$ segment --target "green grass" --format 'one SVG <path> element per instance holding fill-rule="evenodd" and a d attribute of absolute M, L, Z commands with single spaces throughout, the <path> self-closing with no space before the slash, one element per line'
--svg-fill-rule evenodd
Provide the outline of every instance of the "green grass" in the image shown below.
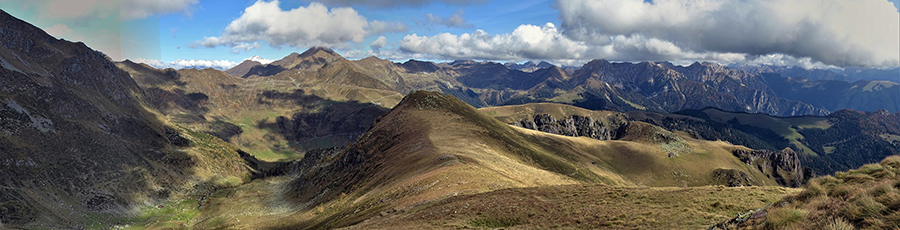
<path fill-rule="evenodd" d="M 197 208 L 198 204 L 198 200 L 182 200 L 175 202 L 169 202 L 161 206 L 146 206 L 140 209 L 138 214 L 131 216 L 117 216 L 105 213 L 88 213 L 85 220 L 81 225 L 86 229 L 109 229 L 115 225 L 121 229 L 133 230 L 144 229 L 164 229 L 169 228 L 182 229 L 186 227 L 182 224 L 196 217 L 202 211 Z"/>
<path fill-rule="evenodd" d="M 878 136 L 882 138 L 882 139 L 887 140 L 891 142 L 900 142 L 900 136 L 891 134 L 882 134 Z"/>

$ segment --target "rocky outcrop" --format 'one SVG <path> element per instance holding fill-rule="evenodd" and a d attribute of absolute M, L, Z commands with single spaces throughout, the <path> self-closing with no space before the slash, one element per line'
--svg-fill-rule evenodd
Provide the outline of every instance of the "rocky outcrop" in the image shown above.
<path fill-rule="evenodd" d="M 562 120 L 558 120 L 547 114 L 535 114 L 532 120 L 523 120 L 518 124 L 522 127 L 530 129 L 554 134 L 577 137 L 582 136 L 600 140 L 611 140 L 611 132 L 599 122 L 590 117 L 586 117 L 574 115 Z"/>
<path fill-rule="evenodd" d="M 811 171 L 805 169 L 801 164 L 798 153 L 789 148 L 776 152 L 765 150 L 736 150 L 732 152 L 734 156 L 738 157 L 744 163 L 752 166 L 770 178 L 772 178 L 782 186 L 795 187 L 801 187 L 812 175 Z"/>
<path fill-rule="evenodd" d="M 734 187 L 751 186 L 758 185 L 748 173 L 746 172 L 735 169 L 720 169 L 714 169 L 712 178 L 716 184 L 724 185 L 730 187 Z"/>

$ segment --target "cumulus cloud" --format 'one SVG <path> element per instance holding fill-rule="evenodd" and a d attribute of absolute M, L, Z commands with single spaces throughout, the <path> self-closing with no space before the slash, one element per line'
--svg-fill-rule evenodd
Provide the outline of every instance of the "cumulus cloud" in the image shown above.
<path fill-rule="evenodd" d="M 234 62 L 226 60 L 187 60 L 179 59 L 175 61 L 168 62 L 164 62 L 160 60 L 152 59 L 148 59 L 138 58 L 131 61 L 138 63 L 144 63 L 158 69 L 172 68 L 174 69 L 195 68 L 200 69 L 211 68 L 221 70 L 226 70 L 231 68 L 239 64 L 239 63 Z"/>
<path fill-rule="evenodd" d="M 386 46 L 387 45 L 387 41 L 386 37 L 382 36 L 381 36 L 376 39 L 376 40 L 369 44 L 372 49 L 380 49 Z"/>
<path fill-rule="evenodd" d="M 425 5 L 431 3 L 436 3 L 436 2 L 453 5 L 470 5 L 485 2 L 488 0 L 315 0 L 315 2 L 319 2 L 331 5 L 352 6 L 359 5 L 373 7 L 386 8 L 404 6 L 411 6 L 416 7 Z"/>
<path fill-rule="evenodd" d="M 257 41 L 264 41 L 275 47 L 285 46 L 298 47 L 320 46 L 327 47 L 344 47 L 349 42 L 361 43 L 367 36 L 391 32 L 407 32 L 406 24 L 380 21 L 375 20 L 369 21 L 351 8 L 343 7 L 329 9 L 321 3 L 311 3 L 306 7 L 300 7 L 284 11 L 279 6 L 279 1 L 275 0 L 270 2 L 258 1 L 245 9 L 241 16 L 230 23 L 225 29 L 223 35 L 216 37 L 208 37 L 190 44 L 195 48 L 201 46 L 205 47 L 228 46 L 233 47 L 232 51 L 259 48 Z M 257 46 L 248 46 L 254 42 Z"/>
<path fill-rule="evenodd" d="M 652 61 L 673 60 L 717 60 L 736 61 L 745 59 L 745 55 L 736 53 L 696 52 L 685 50 L 670 42 L 654 38 L 650 38 L 639 35 L 626 36 L 622 35 L 607 37 L 608 42 L 604 44 L 598 44 L 571 39 L 552 23 L 547 23 L 543 26 L 529 25 L 520 25 L 512 33 L 493 35 L 481 30 L 476 30 L 473 34 L 466 33 L 459 35 L 443 33 L 432 36 L 419 36 L 415 34 L 407 35 L 400 42 L 398 51 L 409 54 L 421 54 L 430 59 L 441 59 L 445 60 L 464 59 L 499 60 L 511 61 L 534 60 L 550 60 L 556 63 L 569 64 L 583 63 L 591 59 L 601 58 L 616 61 L 648 60 Z"/>
<path fill-rule="evenodd" d="M 426 14 L 426 20 L 432 23 L 443 25 L 448 27 L 467 28 L 474 28 L 474 25 L 467 23 L 467 20 L 462 16 L 463 12 L 461 9 L 449 17 L 445 18 L 429 13 Z"/>
<path fill-rule="evenodd" d="M 595 45 L 607 45 L 619 42 L 614 38 L 625 37 L 639 37 L 645 40 L 671 44 L 673 49 L 697 53 L 720 53 L 743 54 L 748 58 L 763 57 L 773 54 L 780 54 L 789 59 L 804 60 L 839 66 L 900 66 L 900 14 L 890 2 L 883 0 L 769 0 L 752 1 L 732 0 L 656 0 L 650 3 L 639 0 L 559 0 L 557 4 L 566 34 L 570 38 Z"/>

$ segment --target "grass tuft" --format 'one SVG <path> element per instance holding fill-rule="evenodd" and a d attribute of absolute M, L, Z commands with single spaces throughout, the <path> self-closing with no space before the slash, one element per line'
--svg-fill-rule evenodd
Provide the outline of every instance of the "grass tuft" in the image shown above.
<path fill-rule="evenodd" d="M 822 230 L 853 230 L 857 229 L 851 224 L 844 219 L 842 218 L 834 218 L 826 221 L 827 223 L 822 226 Z"/>
<path fill-rule="evenodd" d="M 777 229 L 782 229 L 797 228 L 797 224 L 801 223 L 804 219 L 808 211 L 804 210 L 791 208 L 779 208 L 771 211 L 768 215 L 768 220 L 767 225 L 772 228 Z"/>

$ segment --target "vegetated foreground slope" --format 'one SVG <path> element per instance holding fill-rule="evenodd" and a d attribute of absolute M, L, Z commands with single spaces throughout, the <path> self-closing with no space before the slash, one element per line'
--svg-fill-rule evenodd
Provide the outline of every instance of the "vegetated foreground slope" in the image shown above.
<path fill-rule="evenodd" d="M 239 155 L 238 150 L 208 135 L 190 132 L 163 119 L 141 101 L 146 95 L 130 77 L 102 54 L 79 43 L 57 40 L 39 29 L 4 12 L 0 11 L 0 99 L 0 176 L 0 222 L 8 227 L 51 227 L 55 228 L 90 227 L 100 222 L 113 222 L 139 214 L 142 209 L 176 200 L 195 199 L 217 188 L 237 185 L 250 179 L 252 170 Z"/>
<path fill-rule="evenodd" d="M 754 219 L 732 227 L 738 229 L 896 229 L 900 224 L 900 156 L 895 155 L 886 158 L 879 163 L 865 165 L 857 169 L 841 172 L 811 180 L 804 190 L 798 194 L 785 197 L 766 210 L 767 214 L 764 218 Z"/>
<path fill-rule="evenodd" d="M 393 109 L 378 120 L 374 127 L 344 150 L 315 151 L 287 170 L 286 175 L 256 181 L 236 188 L 219 191 L 212 195 L 207 206 L 188 226 L 192 228 L 240 227 L 269 228 L 326 228 L 350 226 L 385 213 L 408 212 L 414 213 L 447 198 L 512 188 L 602 184 L 613 186 L 699 186 L 729 183 L 716 176 L 719 171 L 732 171 L 747 184 L 777 186 L 777 182 L 755 167 L 743 162 L 731 152 L 745 148 L 718 142 L 696 140 L 674 134 L 642 122 L 630 123 L 622 140 L 601 141 L 584 137 L 568 137 L 509 126 L 478 111 L 469 105 L 451 96 L 432 92 L 419 91 L 409 95 Z M 678 157 L 669 157 L 660 136 L 672 137 L 681 148 Z M 782 195 L 784 190 L 772 191 Z"/>

